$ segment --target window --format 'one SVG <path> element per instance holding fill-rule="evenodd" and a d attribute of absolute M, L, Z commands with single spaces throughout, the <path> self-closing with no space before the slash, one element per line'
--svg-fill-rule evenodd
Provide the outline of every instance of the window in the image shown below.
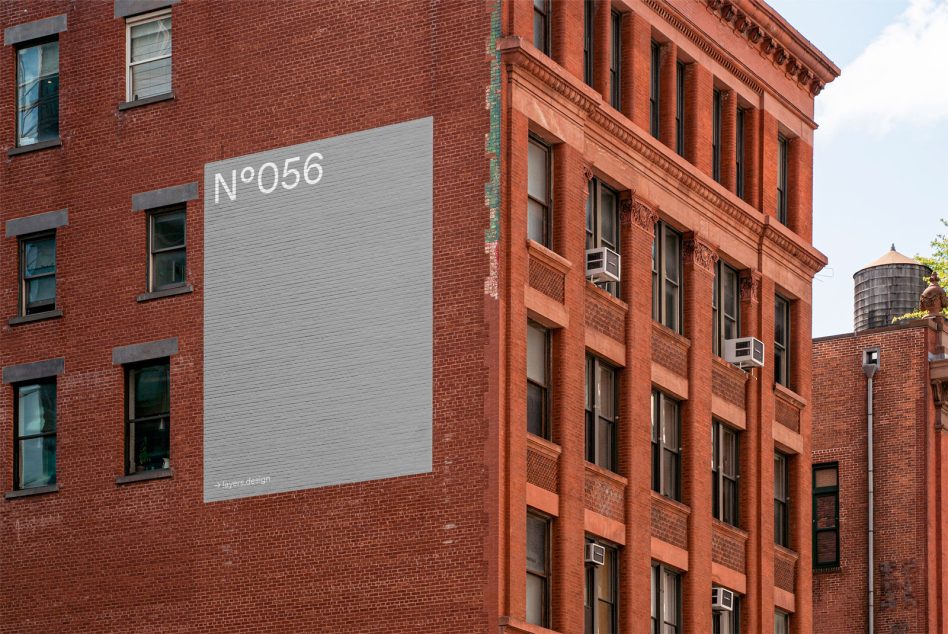
<path fill-rule="evenodd" d="M 529 433 L 548 439 L 550 435 L 549 417 L 550 413 L 550 334 L 548 330 L 530 321 L 527 328 L 527 429 Z"/>
<path fill-rule="evenodd" d="M 169 9 L 160 12 L 129 19 L 126 24 L 127 40 L 127 101 L 133 101 L 172 93 L 171 79 L 172 63 L 171 14 Z"/>
<path fill-rule="evenodd" d="M 153 292 L 186 285 L 186 247 L 185 210 L 183 206 L 177 206 L 173 208 L 151 211 L 148 215 L 149 229 L 148 233 L 149 259 L 148 265 L 149 291 Z"/>
<path fill-rule="evenodd" d="M 653 137 L 658 138 L 660 131 L 660 86 L 661 52 L 660 45 L 652 40 L 651 45 L 650 91 L 650 131 Z"/>
<path fill-rule="evenodd" d="M 722 115 L 722 94 L 720 90 L 713 89 L 712 116 L 712 175 L 715 181 L 721 183 L 721 137 Z"/>
<path fill-rule="evenodd" d="M 733 607 L 731 611 L 714 611 L 712 614 L 712 634 L 740 634 L 741 616 L 741 597 L 735 593 Z"/>
<path fill-rule="evenodd" d="M 54 233 L 44 233 L 20 238 L 20 315 L 31 315 L 54 310 L 56 302 L 56 239 Z"/>
<path fill-rule="evenodd" d="M 610 66 L 610 104 L 617 110 L 621 108 L 620 81 L 621 47 L 622 46 L 621 27 L 622 16 L 619 12 L 613 11 L 611 17 L 612 44 Z"/>
<path fill-rule="evenodd" d="M 789 360 L 790 332 L 790 305 L 788 301 L 778 295 L 775 299 L 774 363 L 774 379 L 776 383 L 789 387 L 790 364 Z"/>
<path fill-rule="evenodd" d="M 169 467 L 170 388 L 168 359 L 126 367 L 126 394 L 128 414 L 127 427 L 126 469 L 128 474 Z"/>
<path fill-rule="evenodd" d="M 551 218 L 550 210 L 551 190 L 551 179 L 552 165 L 550 148 L 537 139 L 531 137 L 528 149 L 528 238 L 550 248 Z"/>
<path fill-rule="evenodd" d="M 603 468 L 615 471 L 617 467 L 616 442 L 617 401 L 616 376 L 615 370 L 594 356 L 587 355 L 586 364 L 586 460 Z"/>
<path fill-rule="evenodd" d="M 738 286 L 738 272 L 720 259 L 715 266 L 715 276 L 712 295 L 713 335 L 713 353 L 717 355 L 723 355 L 725 340 L 737 338 L 739 334 L 740 304 Z"/>
<path fill-rule="evenodd" d="M 684 111 L 685 91 L 685 64 L 679 61 L 676 65 L 676 69 L 677 73 L 676 78 L 677 91 L 676 98 L 676 152 L 681 156 L 685 155 L 684 121 L 685 115 Z"/>
<path fill-rule="evenodd" d="M 774 629 L 774 634 L 790 634 L 790 615 L 787 613 L 780 610 L 775 610 Z"/>
<path fill-rule="evenodd" d="M 712 509 L 714 518 L 734 526 L 738 526 L 738 466 L 739 456 L 738 435 L 737 431 L 717 421 L 712 421 L 712 474 L 713 492 Z"/>
<path fill-rule="evenodd" d="M 678 333 L 682 333 L 681 304 L 681 235 L 660 221 L 655 224 L 652 259 L 652 267 L 653 319 Z"/>
<path fill-rule="evenodd" d="M 736 165 L 736 192 L 737 196 L 743 199 L 745 194 L 745 170 L 744 163 L 745 147 L 744 149 L 745 137 L 744 131 L 745 123 L 745 110 L 739 107 L 736 112 L 736 139 L 735 143 Z"/>
<path fill-rule="evenodd" d="M 586 202 L 586 249 L 606 247 L 619 253 L 619 236 L 618 197 L 616 192 L 596 178 L 589 180 Z M 602 282 L 597 285 L 616 297 L 619 291 L 619 285 L 615 282 Z"/>
<path fill-rule="evenodd" d="M 680 424 L 679 403 L 658 390 L 652 390 L 651 402 L 652 489 L 662 495 L 680 501 Z"/>
<path fill-rule="evenodd" d="M 550 0 L 534 0 L 534 25 L 533 42 L 535 47 L 546 55 L 550 55 L 550 11 L 551 7 Z"/>
<path fill-rule="evenodd" d="M 839 566 L 839 501 L 838 468 L 837 463 L 813 465 L 813 564 L 815 568 L 830 568 Z"/>
<path fill-rule="evenodd" d="M 651 567 L 651 634 L 676 634 L 680 633 L 681 609 L 680 573 L 661 564 L 653 563 Z"/>
<path fill-rule="evenodd" d="M 56 483 L 56 387 L 55 379 L 15 385 L 14 473 L 14 489 L 26 489 L 51 485 Z"/>
<path fill-rule="evenodd" d="M 789 480 L 788 457 L 780 452 L 774 452 L 774 533 L 775 543 L 781 546 L 789 547 Z"/>
<path fill-rule="evenodd" d="M 785 225 L 787 224 L 787 173 L 788 141 L 784 136 L 778 136 L 778 168 L 777 191 L 777 217 L 778 221 Z"/>
<path fill-rule="evenodd" d="M 594 22 L 595 10 L 595 4 L 594 0 L 584 0 L 584 81 L 587 85 L 592 86 L 594 79 L 594 52 L 593 48 L 595 39 L 594 32 L 595 26 Z"/>
<path fill-rule="evenodd" d="M 33 44 L 17 49 L 17 146 L 25 146 L 46 141 L 53 141 L 59 139 L 59 44 L 57 39 Z"/>
<path fill-rule="evenodd" d="M 605 560 L 602 566 L 587 564 L 584 599 L 585 611 L 585 634 L 616 634 L 618 630 L 618 614 L 617 610 L 618 586 L 618 573 L 617 550 L 610 545 L 587 538 L 586 543 L 597 543 L 605 548 Z"/>
<path fill-rule="evenodd" d="M 527 535 L 526 562 L 527 566 L 526 607 L 526 619 L 528 623 L 545 627 L 550 627 L 550 595 L 551 573 L 550 558 L 551 522 L 548 518 L 528 511 L 527 518 Z"/>

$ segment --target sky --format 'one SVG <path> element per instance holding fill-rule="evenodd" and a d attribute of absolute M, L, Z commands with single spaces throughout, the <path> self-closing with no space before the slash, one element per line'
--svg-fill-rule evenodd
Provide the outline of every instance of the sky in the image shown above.
<path fill-rule="evenodd" d="M 850 332 L 853 328 L 853 274 L 889 250 L 891 244 L 910 257 L 930 254 L 930 243 L 943 229 L 939 220 L 948 217 L 948 204 L 942 190 L 948 185 L 948 80 L 948 0 L 767 0 L 771 5 L 842 70 L 841 76 L 823 90 L 816 100 L 817 130 L 814 143 L 814 245 L 829 257 L 829 264 L 814 280 L 813 333 L 815 337 Z"/>

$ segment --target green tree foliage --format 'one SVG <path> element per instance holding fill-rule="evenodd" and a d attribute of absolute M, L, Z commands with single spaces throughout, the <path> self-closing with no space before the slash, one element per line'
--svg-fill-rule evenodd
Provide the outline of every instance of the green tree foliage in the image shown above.
<path fill-rule="evenodd" d="M 930 243 L 932 251 L 930 256 L 916 255 L 916 259 L 921 263 L 927 266 L 937 273 L 943 286 L 948 279 L 948 234 L 942 233 L 936 236 Z M 924 318 L 928 314 L 927 311 L 917 310 L 894 318 L 892 323 L 896 323 L 905 320 Z M 941 219 L 940 221 L 944 227 L 948 228 L 948 221 Z M 948 308 L 942 312 L 948 318 Z M 928 283 L 927 278 L 924 282 Z"/>

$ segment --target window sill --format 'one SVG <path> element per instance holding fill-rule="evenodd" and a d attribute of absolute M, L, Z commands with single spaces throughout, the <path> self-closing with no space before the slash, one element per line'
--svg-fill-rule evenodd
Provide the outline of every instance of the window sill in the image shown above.
<path fill-rule="evenodd" d="M 168 468 L 166 469 L 158 469 L 140 472 L 132 474 L 117 477 L 114 482 L 118 485 L 150 480 L 170 478 L 173 476 L 173 469 Z"/>
<path fill-rule="evenodd" d="M 158 291 L 150 292 L 139 295 L 135 300 L 139 302 L 145 302 L 172 296 L 193 293 L 193 285 L 187 284 L 183 286 L 165 289 Z"/>
<path fill-rule="evenodd" d="M 5 492 L 4 496 L 7 500 L 18 498 L 45 494 L 50 493 L 59 492 L 59 484 L 53 484 L 40 487 L 35 487 Z"/>
<path fill-rule="evenodd" d="M 12 157 L 18 155 L 50 148 L 61 147 L 63 142 L 58 138 L 23 146 L 15 147 L 8 150 L 8 157 Z"/>
<path fill-rule="evenodd" d="M 56 319 L 62 317 L 62 310 L 56 309 L 28 315 L 15 317 L 8 319 L 8 325 L 13 326 L 37 322 L 52 319 Z"/>
<path fill-rule="evenodd" d="M 123 102 L 118 104 L 118 110 L 122 111 L 159 102 L 165 101 L 174 100 L 175 96 L 173 92 L 166 93 L 146 98 Z"/>

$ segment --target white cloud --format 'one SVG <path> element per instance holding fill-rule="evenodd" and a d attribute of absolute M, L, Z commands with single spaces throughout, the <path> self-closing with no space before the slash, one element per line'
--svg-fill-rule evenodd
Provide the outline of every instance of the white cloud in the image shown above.
<path fill-rule="evenodd" d="M 928 124 L 948 119 L 948 0 L 911 0 L 907 9 L 876 38 L 854 61 L 843 68 L 841 76 L 826 87 L 817 100 L 817 118 L 824 139 L 849 125 L 883 136 L 897 123 L 913 123 Z"/>

